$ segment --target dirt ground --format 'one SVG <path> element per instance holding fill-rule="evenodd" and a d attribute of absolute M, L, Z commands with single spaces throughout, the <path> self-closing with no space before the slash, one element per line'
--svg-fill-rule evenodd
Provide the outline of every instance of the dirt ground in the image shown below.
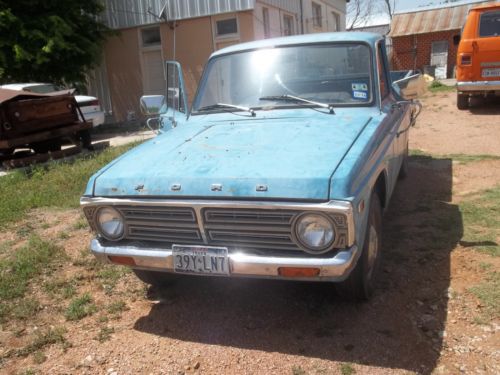
<path fill-rule="evenodd" d="M 500 160 L 488 159 L 462 163 L 452 160 L 451 154 L 500 155 L 500 106 L 457 112 L 454 93 L 438 93 L 424 97 L 424 110 L 412 132 L 410 148 L 432 155 L 411 157 L 409 177 L 398 184 L 389 209 L 384 218 L 382 278 L 374 298 L 369 303 L 353 304 L 341 301 L 334 295 L 332 285 L 254 280 L 237 280 L 186 278 L 161 291 L 146 287 L 129 272 L 124 272 L 114 279 L 101 276 L 109 269 L 96 264 L 86 250 L 91 235 L 86 228 L 76 229 L 81 216 L 79 211 L 34 211 L 27 220 L 36 232 L 61 244 L 70 259 L 32 288 L 41 303 L 41 310 L 34 320 L 13 322 L 0 327 L 0 373 L 17 374 L 29 369 L 42 374 L 329 374 L 500 374 L 500 321 L 497 315 L 486 322 L 477 323 L 486 308 L 470 291 L 470 287 L 482 282 L 486 268 L 500 270 L 500 258 L 473 249 L 474 244 L 463 240 L 464 228 L 460 203 L 472 194 L 500 184 Z M 44 283 L 53 278 L 76 280 L 78 294 L 90 292 L 97 311 L 80 320 L 67 322 L 63 314 L 69 302 L 62 297 L 48 295 L 43 290 Z M 65 342 L 43 347 L 43 355 L 8 355 L 15 349 L 25 347 L 36 333 L 53 327 L 65 327 Z M 0 233 L 2 240 L 15 240 L 13 233 Z M 111 307 L 117 300 L 126 304 L 115 312 Z"/>

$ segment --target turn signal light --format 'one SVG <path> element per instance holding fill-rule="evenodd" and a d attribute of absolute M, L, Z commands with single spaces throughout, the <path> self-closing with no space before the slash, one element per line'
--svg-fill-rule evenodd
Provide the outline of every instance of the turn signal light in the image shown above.
<path fill-rule="evenodd" d="M 472 56 L 467 54 L 462 54 L 461 57 L 461 65 L 471 65 L 472 63 Z"/>
<path fill-rule="evenodd" d="M 135 261 L 132 257 L 120 256 L 108 256 L 108 259 L 112 262 L 116 264 L 130 266 L 134 266 L 136 265 Z"/>
<path fill-rule="evenodd" d="M 279 267 L 278 270 L 279 275 L 285 277 L 313 277 L 318 276 L 320 272 L 320 268 L 312 268 L 284 267 Z"/>

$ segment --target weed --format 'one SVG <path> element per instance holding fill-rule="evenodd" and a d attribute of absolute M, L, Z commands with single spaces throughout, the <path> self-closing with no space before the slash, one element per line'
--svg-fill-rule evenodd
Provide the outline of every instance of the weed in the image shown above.
<path fill-rule="evenodd" d="M 486 271 L 490 270 L 493 266 L 493 264 L 485 262 L 480 262 L 479 266 L 482 271 Z"/>
<path fill-rule="evenodd" d="M 433 93 L 442 92 L 449 92 L 457 90 L 455 86 L 448 86 L 443 84 L 439 81 L 438 80 L 434 80 L 428 87 L 429 91 Z"/>
<path fill-rule="evenodd" d="M 40 309 L 40 305 L 38 301 L 33 299 L 23 299 L 15 303 L 11 309 L 10 314 L 13 318 L 20 320 L 26 320 L 34 316 Z"/>
<path fill-rule="evenodd" d="M 114 302 L 109 305 L 108 305 L 106 309 L 108 313 L 116 315 L 118 315 L 122 312 L 128 310 L 128 308 L 125 302 L 121 300 Z"/>
<path fill-rule="evenodd" d="M 101 280 L 104 291 L 108 294 L 114 289 L 117 283 L 123 276 L 129 272 L 128 268 L 118 266 L 110 265 L 105 266 L 97 273 L 97 277 Z"/>
<path fill-rule="evenodd" d="M 114 332 L 114 328 L 110 327 L 102 327 L 100 331 L 95 339 L 102 343 L 109 340 Z"/>
<path fill-rule="evenodd" d="M 68 345 L 64 336 L 66 332 L 65 328 L 59 327 L 57 328 L 51 328 L 45 331 L 41 332 L 37 332 L 36 336 L 32 342 L 28 345 L 21 349 L 17 350 L 16 354 L 19 356 L 26 356 L 41 350 L 46 347 L 58 343 L 64 345 Z"/>
<path fill-rule="evenodd" d="M 90 176 L 96 171 L 138 143 L 107 149 L 100 153 L 78 159 L 72 162 L 52 162 L 42 166 L 38 166 L 29 171 L 16 171 L 5 176 L 0 179 L 0 197 L 9 197 L 9 199 L 0 199 L 0 226 L 19 220 L 30 209 L 42 207 L 71 208 L 78 207 L 80 196 L 84 190 Z"/>
<path fill-rule="evenodd" d="M 62 249 L 50 242 L 45 241 L 35 236 L 31 236 L 28 243 L 16 252 L 13 257 L 0 260 L 0 299 L 9 300 L 24 296 L 29 283 L 33 278 L 39 275 L 51 267 L 51 263 L 62 254 Z"/>
<path fill-rule="evenodd" d="M 351 364 L 347 363 L 342 363 L 340 367 L 340 371 L 342 375 L 351 375 L 356 373 L 355 369 L 353 368 Z"/>
<path fill-rule="evenodd" d="M 47 358 L 45 354 L 41 351 L 36 351 L 33 356 L 33 361 L 34 359 L 35 364 L 41 364 L 46 361 Z"/>
<path fill-rule="evenodd" d="M 88 223 L 85 217 L 81 216 L 73 225 L 73 229 L 77 230 L 86 229 L 89 227 L 88 224 Z"/>
<path fill-rule="evenodd" d="M 499 317 L 500 315 L 500 272 L 491 272 L 485 282 L 471 288 L 470 290 L 481 302 L 484 307 L 482 319 L 488 321 L 488 322 Z"/>
<path fill-rule="evenodd" d="M 82 296 L 72 300 L 65 313 L 66 320 L 73 321 L 80 320 L 85 317 L 93 314 L 97 310 L 96 306 L 92 302 L 92 297 L 87 293 Z"/>
<path fill-rule="evenodd" d="M 53 295 L 58 294 L 62 296 L 65 299 L 73 297 L 76 293 L 76 279 L 64 280 L 58 279 L 60 280 L 54 280 L 48 281 L 44 284 L 44 288 L 46 292 Z"/>
<path fill-rule="evenodd" d="M 62 231 L 58 233 L 58 238 L 62 240 L 65 240 L 70 238 L 70 236 L 66 231 Z"/>
<path fill-rule="evenodd" d="M 500 217 L 497 212 L 500 212 L 500 185 L 493 189 L 485 191 L 478 197 L 460 204 L 460 209 L 463 217 L 464 227 L 464 235 L 461 243 L 467 247 L 471 247 L 494 256 L 500 256 L 500 244 L 497 243 L 498 236 L 500 235 Z"/>
<path fill-rule="evenodd" d="M 306 373 L 306 371 L 299 366 L 293 366 L 292 369 L 292 374 L 295 375 L 305 375 Z"/>

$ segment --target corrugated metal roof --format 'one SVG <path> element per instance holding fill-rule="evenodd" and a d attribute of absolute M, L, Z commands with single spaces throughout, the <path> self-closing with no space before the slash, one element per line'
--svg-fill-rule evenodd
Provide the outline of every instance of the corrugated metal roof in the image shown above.
<path fill-rule="evenodd" d="M 232 12 L 249 10 L 255 8 L 255 0 L 105 0 L 106 9 L 104 13 L 104 20 L 108 26 L 114 29 L 118 29 L 150 24 L 161 22 L 158 17 L 164 9 L 168 20 L 178 20 Z"/>
<path fill-rule="evenodd" d="M 452 3 L 447 6 L 423 8 L 422 10 L 417 9 L 401 13 L 394 14 L 391 25 L 391 31 L 389 35 L 393 37 L 426 33 L 450 30 L 456 30 L 461 29 L 465 22 L 468 13 L 471 8 L 480 5 L 496 3 L 493 1 L 469 2 L 465 3 Z"/>
<path fill-rule="evenodd" d="M 286 10 L 288 12 L 296 14 L 300 14 L 300 1 L 298 0 L 260 0 L 261 3 L 267 4 L 274 7 Z"/>

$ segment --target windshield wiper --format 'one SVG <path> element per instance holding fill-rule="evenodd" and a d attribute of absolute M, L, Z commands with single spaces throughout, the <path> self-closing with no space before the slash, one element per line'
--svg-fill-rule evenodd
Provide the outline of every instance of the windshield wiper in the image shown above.
<path fill-rule="evenodd" d="M 264 96 L 259 98 L 259 100 L 265 100 L 284 101 L 301 102 L 319 106 L 319 107 L 328 109 L 330 114 L 335 114 L 333 105 L 332 104 L 324 103 L 313 101 L 303 98 L 286 94 L 282 95 L 270 96 Z"/>
<path fill-rule="evenodd" d="M 256 116 L 254 109 L 247 107 L 237 105 L 222 103 L 217 103 L 211 105 L 205 106 L 198 109 L 197 112 L 207 111 L 222 108 L 227 108 L 236 109 L 241 111 L 245 111 L 250 113 L 252 117 Z"/>

